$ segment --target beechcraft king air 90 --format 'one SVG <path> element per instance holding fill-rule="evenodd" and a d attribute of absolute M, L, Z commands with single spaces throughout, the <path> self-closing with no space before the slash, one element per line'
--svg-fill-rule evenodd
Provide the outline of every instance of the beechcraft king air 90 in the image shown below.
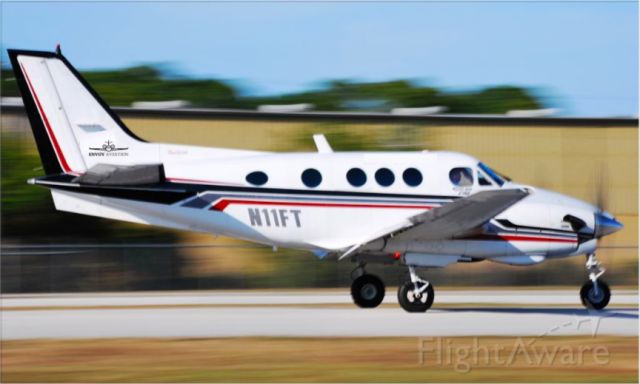
<path fill-rule="evenodd" d="M 324 259 L 347 260 L 358 263 L 351 289 L 354 302 L 361 307 L 376 307 L 383 301 L 385 287 L 380 278 L 366 272 L 366 263 L 400 264 L 408 267 L 410 278 L 398 288 L 398 302 L 408 312 L 425 312 L 434 301 L 434 286 L 417 274 L 418 268 L 439 268 L 455 263 L 487 260 L 514 265 L 534 265 L 550 259 L 586 254 L 589 279 L 580 291 L 584 306 L 602 310 L 610 300 L 610 289 L 600 278 L 603 272 L 595 255 L 598 239 L 623 228 L 611 214 L 589 204 L 564 195 L 512 182 L 473 157 L 460 153 L 433 151 L 411 152 L 334 152 L 322 134 L 314 136 L 317 153 L 280 153 L 214 148 L 145 142 L 130 131 L 58 50 L 51 52 L 9 50 L 10 58 L 46 174 L 29 182 L 50 189 L 57 210 L 164 227 L 223 235 L 277 247 L 287 247 L 312 251 Z"/>

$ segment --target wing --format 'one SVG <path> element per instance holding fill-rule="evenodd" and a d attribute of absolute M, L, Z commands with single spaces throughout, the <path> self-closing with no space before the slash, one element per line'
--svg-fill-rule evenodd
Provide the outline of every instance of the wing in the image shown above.
<path fill-rule="evenodd" d="M 480 192 L 415 216 L 410 219 L 415 225 L 395 236 L 410 240 L 442 240 L 461 236 L 478 228 L 517 202 L 528 196 L 529 192 L 521 189 L 511 189 L 509 190 L 496 190 Z"/>
<path fill-rule="evenodd" d="M 441 240 L 459 237 L 476 230 L 494 217 L 525 197 L 529 195 L 529 191 L 522 189 L 509 189 L 505 190 L 498 190 L 484 191 L 439 207 L 412 217 L 408 220 L 413 224 L 376 237 L 364 243 L 355 245 L 339 256 L 339 260 L 358 253 L 361 248 L 373 241 L 391 236 L 395 238 L 409 241 L 414 240 Z"/>

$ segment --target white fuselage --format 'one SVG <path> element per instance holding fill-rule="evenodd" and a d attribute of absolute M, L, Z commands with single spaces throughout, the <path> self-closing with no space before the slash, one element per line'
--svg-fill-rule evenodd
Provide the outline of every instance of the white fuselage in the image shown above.
<path fill-rule="evenodd" d="M 87 204 L 86 213 L 119 219 L 224 235 L 276 246 L 322 251 L 337 251 L 371 239 L 372 234 L 383 234 L 397 223 L 444 203 L 485 190 L 520 186 L 507 180 L 502 187 L 478 167 L 479 160 L 467 155 L 444 151 L 394 152 L 275 153 L 217 150 L 195 147 L 145 143 L 138 151 L 138 156 L 150 160 L 142 152 L 159 154 L 157 160 L 164 164 L 167 178 L 171 183 L 204 186 L 198 195 L 167 206 L 151 203 L 101 197 L 98 207 L 94 201 Z M 531 195 L 500 214 L 479 235 L 460 239 L 406 242 L 391 240 L 370 244 L 367 249 L 373 252 L 391 254 L 398 252 L 430 257 L 437 264 L 455 262 L 459 257 L 492 259 L 512 264 L 530 264 L 542 261 L 546 258 L 588 253 L 595 249 L 595 240 L 579 244 L 578 238 L 564 218 L 568 214 L 578 217 L 593 228 L 593 206 L 565 196 L 529 187 L 532 191 Z M 75 212 L 88 196 L 58 190 L 54 194 L 59 210 L 72 203 Z M 471 168 L 473 179 L 469 185 L 455 185 L 449 177 L 453 168 Z M 303 183 L 301 176 L 306 169 L 316 169 L 321 176 L 321 183 L 312 188 Z M 366 183 L 355 187 L 347 180 L 347 173 L 354 168 L 361 169 L 366 176 Z M 418 170 L 423 180 L 416 186 L 409 186 L 402 177 L 406 169 Z M 382 168 L 390 169 L 394 179 L 391 185 L 383 186 L 375 179 L 376 172 Z M 252 185 L 246 177 L 253 172 L 263 172 L 269 179 L 262 185 Z M 115 163 L 127 164 L 132 160 L 115 158 Z M 502 224 L 503 219 L 517 227 Z M 486 181 L 480 186 L 480 175 Z"/>

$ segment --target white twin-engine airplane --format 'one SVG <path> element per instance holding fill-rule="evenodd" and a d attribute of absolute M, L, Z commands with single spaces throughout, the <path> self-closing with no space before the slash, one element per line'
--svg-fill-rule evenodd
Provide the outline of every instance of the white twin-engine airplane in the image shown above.
<path fill-rule="evenodd" d="M 425 312 L 434 301 L 434 286 L 415 273 L 417 268 L 444 267 L 454 263 L 486 260 L 515 265 L 534 265 L 549 259 L 586 254 L 589 279 L 579 292 L 585 307 L 602 310 L 610 300 L 610 287 L 599 279 L 603 272 L 595 255 L 598 239 L 623 228 L 611 214 L 589 204 L 567 196 L 513 182 L 471 156 L 459 153 L 435 151 L 409 152 L 334 152 L 323 135 L 314 135 L 317 153 L 281 153 L 213 148 L 145 142 L 130 131 L 58 50 L 51 52 L 8 50 L 46 175 L 28 181 L 50 189 L 58 210 L 157 226 L 223 235 L 272 246 L 310 250 L 323 259 L 348 260 L 358 263 L 351 288 L 353 300 L 359 307 L 377 307 L 384 298 L 385 287 L 380 278 L 365 272 L 366 263 L 398 263 L 408 267 L 410 279 L 398 288 L 398 303 L 408 312 Z"/>

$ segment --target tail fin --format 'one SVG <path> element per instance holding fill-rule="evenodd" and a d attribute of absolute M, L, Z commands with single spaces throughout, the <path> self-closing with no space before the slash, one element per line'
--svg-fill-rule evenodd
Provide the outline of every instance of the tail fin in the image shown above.
<path fill-rule="evenodd" d="M 141 139 L 132 133 L 90 86 L 60 52 L 48 52 L 17 50 L 9 49 L 8 53 L 24 103 L 46 174 L 72 173 L 81 174 L 97 163 L 119 164 L 126 165 L 157 161 L 157 152 Z"/>

